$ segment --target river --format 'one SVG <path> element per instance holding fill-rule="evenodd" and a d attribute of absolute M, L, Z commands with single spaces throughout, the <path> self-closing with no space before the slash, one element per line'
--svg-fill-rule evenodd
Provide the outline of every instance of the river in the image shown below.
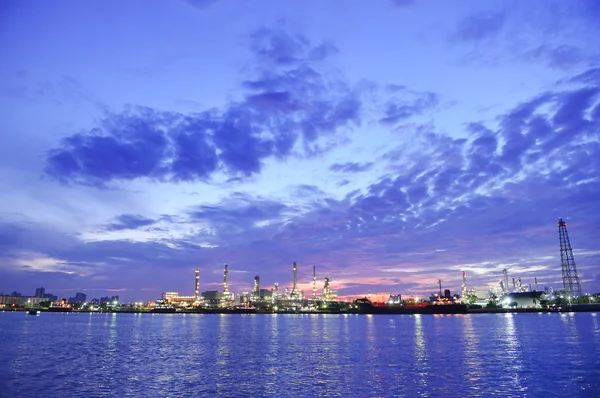
<path fill-rule="evenodd" d="M 545 396 L 600 397 L 600 313 L 481 314 L 455 315 L 333 315 L 148 314 L 44 313 L 34 317 L 25 313 L 0 312 L 0 397 L 190 397 L 194 396 L 235 397 L 287 396 L 296 397 L 331 396 L 384 397 L 388 396 L 429 397 Z"/>

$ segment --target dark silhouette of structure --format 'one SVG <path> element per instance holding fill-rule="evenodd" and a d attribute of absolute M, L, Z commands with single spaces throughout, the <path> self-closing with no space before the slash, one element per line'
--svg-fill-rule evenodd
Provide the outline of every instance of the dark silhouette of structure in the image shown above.
<path fill-rule="evenodd" d="M 572 249 L 565 222 L 560 217 L 558 224 L 559 229 L 560 251 L 563 283 L 564 289 L 568 297 L 577 297 L 582 295 L 581 287 L 573 255 Z"/>

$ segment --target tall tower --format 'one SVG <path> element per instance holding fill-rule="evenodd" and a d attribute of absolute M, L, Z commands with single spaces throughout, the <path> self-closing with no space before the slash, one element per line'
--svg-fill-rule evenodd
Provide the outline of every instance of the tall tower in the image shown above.
<path fill-rule="evenodd" d="M 508 276 L 506 267 L 504 270 L 503 268 L 504 284 L 504 293 L 507 294 L 509 293 Z"/>
<path fill-rule="evenodd" d="M 229 265 L 225 264 L 224 273 L 224 286 L 223 291 L 225 294 L 229 293 L 228 284 L 228 266 Z"/>
<path fill-rule="evenodd" d="M 199 269 L 196 269 L 195 272 L 195 300 L 198 301 L 199 297 L 199 273 L 200 273 Z"/>
<path fill-rule="evenodd" d="M 558 224 L 559 230 L 560 250 L 563 286 L 568 297 L 577 297 L 582 295 L 581 287 L 573 255 L 572 249 L 565 222 L 560 217 Z"/>
<path fill-rule="evenodd" d="M 316 289 L 316 266 L 313 266 L 313 299 L 315 299 L 317 298 Z"/>
<path fill-rule="evenodd" d="M 254 293 L 255 299 L 258 299 L 260 295 L 260 278 L 257 274 L 254 279 Z"/>
<path fill-rule="evenodd" d="M 466 298 L 467 294 L 467 284 L 466 271 L 462 271 L 462 288 L 461 293 L 463 301 Z"/>
<path fill-rule="evenodd" d="M 291 295 L 294 296 L 298 293 L 297 290 L 297 267 L 296 262 L 293 262 L 293 285 Z"/>

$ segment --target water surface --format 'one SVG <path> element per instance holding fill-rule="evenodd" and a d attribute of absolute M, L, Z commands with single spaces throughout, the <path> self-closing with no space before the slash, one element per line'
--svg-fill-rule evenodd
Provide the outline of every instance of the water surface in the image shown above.
<path fill-rule="evenodd" d="M 468 396 L 545 396 L 600 397 L 600 313 L 428 315 L 329 315 L 108 314 L 44 313 L 36 317 L 22 313 L 0 312 L 0 397 L 92 397 L 96 396 L 177 397 L 204 396 L 234 397 L 287 396 L 299 397 L 322 396 L 433 396 L 445 397 Z"/>

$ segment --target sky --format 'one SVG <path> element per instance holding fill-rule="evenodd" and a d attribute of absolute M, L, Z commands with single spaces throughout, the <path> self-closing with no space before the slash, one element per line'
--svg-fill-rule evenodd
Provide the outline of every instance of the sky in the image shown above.
<path fill-rule="evenodd" d="M 593 0 L 550 1 L 322 0 L 32 1 L 4 1 L 0 6 L 0 255 L 0 292 L 33 295 L 37 286 L 64 298 L 83 291 L 90 298 L 117 294 L 125 301 L 154 300 L 167 290 L 193 295 L 194 269 L 200 269 L 200 290 L 222 289 L 224 263 L 229 265 L 229 288 L 236 293 L 252 290 L 254 276 L 259 274 L 262 288 L 292 287 L 292 263 L 297 261 L 300 286 L 310 295 L 313 265 L 321 292 L 324 276 L 342 297 L 394 294 L 424 298 L 442 286 L 460 294 L 463 269 L 467 273 L 468 287 L 480 290 L 498 286 L 503 270 L 527 283 L 562 289 L 557 219 L 565 219 L 584 293 L 600 292 L 600 39 L 600 3 Z"/>

